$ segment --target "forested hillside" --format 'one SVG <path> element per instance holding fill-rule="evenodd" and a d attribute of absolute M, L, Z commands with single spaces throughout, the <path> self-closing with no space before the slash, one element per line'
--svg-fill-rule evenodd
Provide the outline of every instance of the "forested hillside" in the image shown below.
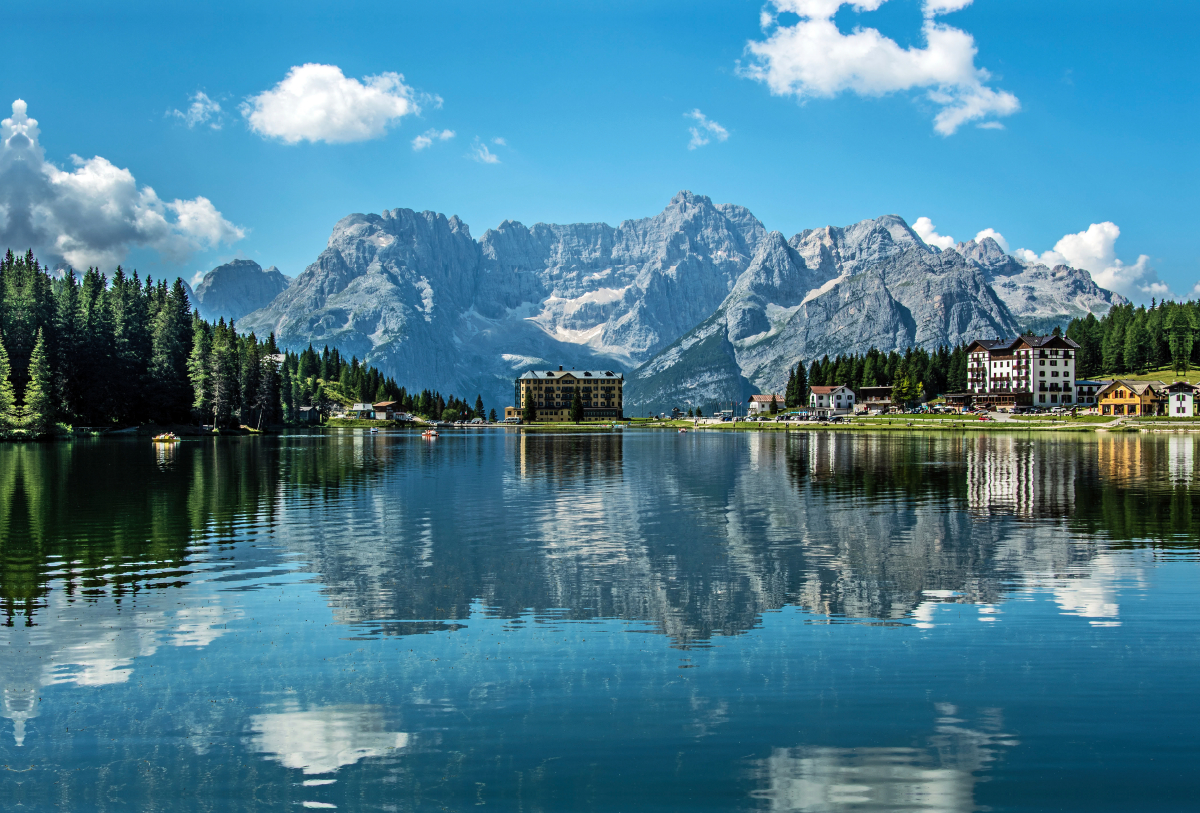
<path fill-rule="evenodd" d="M 51 432 L 59 424 L 104 428 L 132 425 L 186 423 L 262 427 L 295 420 L 301 406 L 325 407 L 357 401 L 400 400 L 409 410 L 432 417 L 472 417 L 483 411 L 480 398 L 472 408 L 465 400 L 428 391 L 412 395 L 377 370 L 328 350 L 281 354 L 272 335 L 261 341 L 254 333 L 239 334 L 232 322 L 208 323 L 193 310 L 181 279 L 170 283 L 126 274 L 119 266 L 109 279 L 93 267 L 80 276 L 72 273 L 51 276 L 30 253 L 18 258 L 10 250 L 0 262 L 0 431 L 36 436 Z"/>
<path fill-rule="evenodd" d="M 1194 366 L 1200 366 L 1200 346 L 1193 340 L 1200 322 L 1200 302 L 1154 302 L 1149 306 L 1117 305 L 1099 320 L 1092 314 L 1071 321 L 1065 334 L 1081 346 L 1077 368 L 1078 377 L 1113 376 L 1142 373 L 1168 366 L 1178 372 L 1184 372 Z"/>

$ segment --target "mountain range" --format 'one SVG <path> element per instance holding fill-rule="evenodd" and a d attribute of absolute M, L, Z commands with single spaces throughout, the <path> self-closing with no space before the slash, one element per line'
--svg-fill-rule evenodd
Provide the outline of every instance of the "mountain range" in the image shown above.
<path fill-rule="evenodd" d="M 206 303 L 219 302 L 232 314 L 241 300 L 259 308 L 240 317 L 239 329 L 274 333 L 281 346 L 297 349 L 328 344 L 378 367 L 406 386 L 470 395 L 481 392 L 490 407 L 512 404 L 514 377 L 532 367 L 618 368 L 626 372 L 626 414 L 690 405 L 711 407 L 759 391 L 782 391 L 789 366 L 829 354 L 935 346 L 1052 327 L 1089 312 L 1101 314 L 1125 299 L 1096 285 L 1086 270 L 1031 264 L 1006 254 L 990 237 L 941 250 L 926 245 L 901 217 L 889 215 L 847 226 L 806 230 L 792 237 L 768 231 L 747 209 L 683 191 L 656 216 L 610 224 L 527 225 L 507 220 L 475 239 L 459 217 L 404 209 L 347 216 L 336 224 L 326 247 L 305 271 L 267 300 L 258 264 L 216 268 L 196 290 Z"/>

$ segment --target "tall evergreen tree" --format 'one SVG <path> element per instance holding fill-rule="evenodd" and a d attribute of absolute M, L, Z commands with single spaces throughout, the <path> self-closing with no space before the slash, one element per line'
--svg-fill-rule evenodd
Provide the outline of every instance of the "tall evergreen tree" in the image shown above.
<path fill-rule="evenodd" d="M 21 415 L 22 423 L 31 434 L 37 436 L 46 434 L 54 426 L 55 414 L 54 384 L 43 332 L 39 330 L 37 334 L 29 368 L 29 380 L 25 390 Z"/>
<path fill-rule="evenodd" d="M 576 423 L 580 423 L 583 418 L 583 404 L 581 394 L 577 388 L 570 408 L 570 419 Z"/>
<path fill-rule="evenodd" d="M 22 420 L 11 380 L 11 370 L 8 353 L 2 341 L 0 341 L 0 429 L 9 430 L 17 427 Z"/>

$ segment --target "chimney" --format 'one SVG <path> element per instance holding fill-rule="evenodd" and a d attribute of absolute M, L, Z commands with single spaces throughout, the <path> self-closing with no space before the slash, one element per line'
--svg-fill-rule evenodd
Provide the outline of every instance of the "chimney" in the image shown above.
<path fill-rule="evenodd" d="M 563 366 L 561 365 L 559 365 L 558 369 L 560 372 L 563 371 Z"/>

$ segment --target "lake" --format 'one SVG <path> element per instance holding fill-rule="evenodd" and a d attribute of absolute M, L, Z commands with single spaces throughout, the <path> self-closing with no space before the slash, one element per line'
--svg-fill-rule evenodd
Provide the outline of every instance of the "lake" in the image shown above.
<path fill-rule="evenodd" d="M 1191 434 L 1012 435 L 657 432 L 538 434 L 515 430 L 451 431 L 430 442 L 408 432 L 346 432 L 193 440 L 169 448 L 130 438 L 0 446 L 0 809 L 39 811 L 234 811 L 271 809 L 585 811 L 1067 811 L 1194 810 L 1200 773 L 1199 437 Z"/>

